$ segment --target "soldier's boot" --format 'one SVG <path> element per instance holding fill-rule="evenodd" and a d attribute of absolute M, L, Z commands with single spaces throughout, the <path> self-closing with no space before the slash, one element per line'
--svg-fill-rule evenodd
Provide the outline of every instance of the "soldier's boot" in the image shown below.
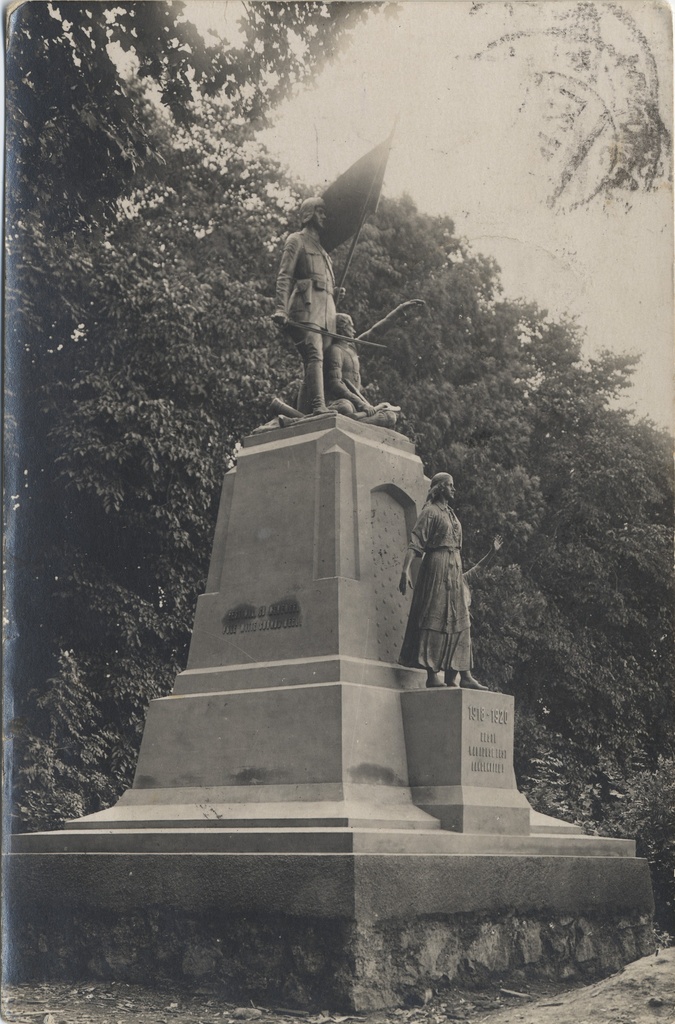
<path fill-rule="evenodd" d="M 323 373 L 323 362 L 321 356 L 317 358 L 310 358 L 306 366 L 305 375 L 306 400 L 311 410 L 310 415 L 317 415 L 325 413 L 329 411 L 325 403 Z"/>
<path fill-rule="evenodd" d="M 276 397 L 273 398 L 270 404 L 270 412 L 274 415 L 278 415 L 280 414 L 288 418 L 302 418 L 304 414 Z"/>

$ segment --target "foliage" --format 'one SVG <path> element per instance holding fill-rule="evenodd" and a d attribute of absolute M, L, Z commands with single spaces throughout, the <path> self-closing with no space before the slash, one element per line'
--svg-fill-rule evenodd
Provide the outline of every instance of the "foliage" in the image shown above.
<path fill-rule="evenodd" d="M 649 860 L 656 907 L 656 921 L 671 937 L 675 936 L 675 761 L 671 758 L 659 757 L 656 770 L 643 769 L 632 776 L 621 799 L 615 802 L 603 827 L 604 834 L 616 836 L 628 836 L 637 839 L 637 854 Z"/>
<path fill-rule="evenodd" d="M 272 278 L 274 258 L 268 240 L 280 232 L 287 205 L 296 203 L 278 173 L 242 127 L 205 153 L 184 135 L 167 155 L 162 183 L 149 185 L 130 202 L 116 229 L 92 241 L 77 235 L 52 240 L 36 236 L 33 260 L 59 288 L 41 288 L 43 334 L 32 342 L 40 447 L 30 454 L 30 486 L 21 497 L 19 546 L 29 538 L 32 570 L 24 583 L 29 601 L 41 586 L 45 595 L 32 628 L 72 659 L 47 681 L 34 704 L 18 677 L 14 690 L 19 712 L 32 705 L 33 722 L 17 723 L 19 743 L 26 743 L 23 770 L 29 790 L 20 802 L 33 825 L 72 814 L 74 802 L 91 810 L 110 803 L 122 780 L 130 781 L 148 700 L 166 692 L 185 659 L 189 627 L 207 563 L 218 491 L 239 439 L 265 417 L 276 369 L 288 360 L 269 321 L 271 302 L 260 292 L 259 277 Z M 74 753 L 83 731 L 94 737 L 96 770 L 87 775 Z M 33 649 L 31 673 L 53 673 L 48 647 L 40 664 Z M 90 689 L 92 699 L 75 708 L 72 666 L 81 688 Z M 205 110 L 201 128 L 206 135 L 218 109 Z M 47 323 L 62 341 L 58 345 L 43 335 Z M 39 783 L 50 794 L 40 802 L 35 790 Z M 55 718 L 56 694 L 64 717 Z M 58 748 L 64 735 L 68 756 Z"/>
<path fill-rule="evenodd" d="M 256 423 L 264 403 L 251 349 L 264 348 L 272 335 L 258 281 L 271 273 L 270 236 L 279 230 L 285 195 L 277 168 L 262 169 L 247 123 L 335 54 L 350 32 L 377 4 L 254 4 L 244 9 L 240 44 L 205 43 L 182 14 L 183 4 L 152 1 L 118 5 L 55 2 L 23 4 L 10 15 L 7 76 L 8 190 L 6 349 L 7 564 L 11 574 L 5 668 L 12 681 L 5 702 L 22 765 L 21 816 L 35 828 L 109 803 L 131 776 L 148 699 L 166 692 L 176 669 L 184 660 L 189 622 L 207 557 L 216 492 L 237 440 Z M 152 103 L 141 94 L 140 79 L 154 84 Z M 286 357 L 275 343 L 269 371 Z M 76 756 L 77 739 L 86 736 L 92 748 Z M 133 76 L 123 74 L 119 55 L 124 50 Z M 196 148 L 180 125 L 191 126 Z M 75 693 L 89 694 L 78 709 Z"/>
<path fill-rule="evenodd" d="M 402 297 L 419 296 L 427 300 L 427 317 L 391 333 L 388 356 L 369 357 L 368 371 L 377 379 L 377 392 L 404 408 L 403 428 L 413 437 L 429 475 L 447 467 L 455 477 L 469 563 L 488 550 L 491 536 L 500 531 L 506 540 L 504 564 L 482 574 L 474 585 L 476 656 L 488 682 L 515 694 L 521 718 L 540 724 L 544 732 L 533 732 L 517 767 L 522 774 L 531 774 L 531 759 L 552 753 L 563 757 L 580 801 L 582 789 L 601 793 L 594 812 L 598 814 L 607 788 L 626 778 L 643 755 L 652 767 L 659 752 L 670 749 L 671 693 L 673 674 L 671 549 L 673 522 L 669 437 L 645 422 L 635 423 L 611 402 L 629 383 L 633 359 L 607 353 L 592 361 L 582 359 L 580 334 L 573 321 L 554 322 L 536 307 L 499 301 L 498 273 L 493 263 L 471 253 L 454 235 L 450 221 L 420 216 L 410 204 L 383 204 L 357 257 L 350 295 L 361 327 Z"/>
<path fill-rule="evenodd" d="M 48 827 L 56 820 L 79 817 L 88 810 L 83 794 L 96 791 L 102 806 L 114 800 L 129 771 L 129 765 L 122 762 L 119 744 L 110 743 L 115 729 L 104 717 L 105 712 L 99 694 L 91 688 L 89 680 L 71 651 L 60 653 L 57 676 L 47 681 L 43 691 L 36 701 L 36 707 L 48 725 L 43 732 L 31 732 L 26 738 L 21 804 L 18 809 L 20 816 L 35 827 Z"/>
<path fill-rule="evenodd" d="M 157 164 L 158 156 L 147 120 L 139 108 L 127 77 L 121 73 L 123 54 L 137 81 L 153 82 L 161 102 L 178 124 L 189 124 L 194 118 L 194 101 L 202 95 L 219 96 L 228 101 L 222 115 L 237 123 L 262 118 L 268 109 L 321 64 L 334 57 L 351 31 L 377 4 L 349 3 L 258 3 L 243 6 L 238 44 L 222 39 L 208 43 L 183 14 L 184 3 L 161 0 L 139 0 L 118 4 L 39 0 L 18 6 L 9 17 L 7 69 L 7 180 L 10 205 L 15 215 L 35 211 L 40 222 L 61 230 L 78 224 L 84 228 L 112 213 L 112 204 L 143 166 Z"/>

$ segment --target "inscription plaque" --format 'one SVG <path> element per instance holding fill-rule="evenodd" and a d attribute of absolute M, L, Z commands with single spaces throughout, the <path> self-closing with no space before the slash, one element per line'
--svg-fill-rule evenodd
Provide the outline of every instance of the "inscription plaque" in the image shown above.
<path fill-rule="evenodd" d="M 510 731 L 509 713 L 507 709 L 491 708 L 476 704 L 469 704 L 466 708 L 467 719 L 474 728 L 476 723 L 488 726 L 488 729 L 481 729 L 476 736 L 475 728 L 470 729 L 467 737 L 468 741 L 469 768 L 472 773 L 484 773 L 501 775 L 505 773 L 508 755 L 508 743 Z"/>
<path fill-rule="evenodd" d="M 256 606 L 248 604 L 239 605 L 229 610 L 222 619 L 222 630 L 224 635 L 230 635 L 238 633 L 250 633 L 302 627 L 301 609 L 298 601 L 293 598 L 286 598 L 269 605 L 262 605 Z"/>

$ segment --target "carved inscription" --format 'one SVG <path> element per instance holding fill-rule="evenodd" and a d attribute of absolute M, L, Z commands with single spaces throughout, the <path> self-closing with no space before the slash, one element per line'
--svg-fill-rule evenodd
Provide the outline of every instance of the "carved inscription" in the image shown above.
<path fill-rule="evenodd" d="M 281 629 L 297 628 L 302 626 L 301 610 L 298 601 L 292 598 L 287 598 L 269 605 L 239 605 L 227 612 L 222 621 L 223 634 L 228 635 L 240 633 L 255 633 Z"/>
<path fill-rule="evenodd" d="M 483 706 L 469 705 L 467 707 L 469 721 L 489 722 L 495 724 L 508 724 L 509 718 L 509 714 L 507 710 L 501 709 L 488 709 Z"/>
<path fill-rule="evenodd" d="M 470 771 L 480 773 L 504 774 L 506 761 L 508 754 L 508 749 L 500 745 L 504 740 L 497 730 L 493 731 L 487 730 L 479 732 L 478 743 L 473 742 L 469 744 L 468 752 L 472 760 L 470 764 Z M 509 715 L 508 710 L 489 708 L 479 705 L 467 705 L 468 720 L 473 723 L 484 723 L 489 726 L 509 726 Z"/>

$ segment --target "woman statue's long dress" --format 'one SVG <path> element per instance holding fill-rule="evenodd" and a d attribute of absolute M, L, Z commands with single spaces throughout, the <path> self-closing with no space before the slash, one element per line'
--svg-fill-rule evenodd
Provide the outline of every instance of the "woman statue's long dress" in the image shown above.
<path fill-rule="evenodd" d="M 403 594 L 412 586 L 410 567 L 415 557 L 423 557 L 415 587 L 399 661 L 403 666 L 427 669 L 427 687 L 449 685 L 477 689 L 488 689 L 472 677 L 472 655 L 468 588 L 464 582 L 461 556 L 462 536 L 461 525 L 449 503 L 454 496 L 454 484 L 450 474 L 442 473 L 433 477 L 427 501 L 415 525 L 405 559 L 399 587 Z M 445 676 L 444 682 L 438 675 L 442 672 Z"/>

